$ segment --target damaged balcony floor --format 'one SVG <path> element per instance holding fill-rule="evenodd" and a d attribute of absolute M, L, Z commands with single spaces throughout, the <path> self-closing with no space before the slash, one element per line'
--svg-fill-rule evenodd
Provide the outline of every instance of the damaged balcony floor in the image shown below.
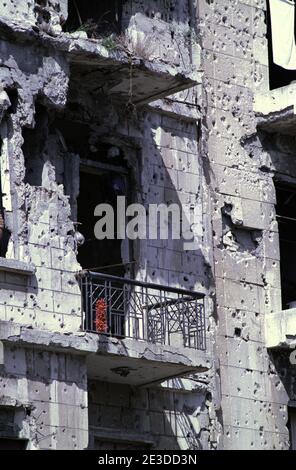
<path fill-rule="evenodd" d="M 117 382 L 135 385 L 147 385 L 165 380 L 171 378 L 188 375 L 192 373 L 203 372 L 207 371 L 210 365 L 205 352 L 188 348 L 178 348 L 156 344 L 152 344 L 144 341 L 129 339 L 120 340 L 116 338 L 110 338 L 99 334 L 98 343 L 98 351 L 96 355 L 92 355 L 87 358 L 88 372 L 90 377 L 95 379 L 117 383 Z"/>
<path fill-rule="evenodd" d="M 291 84 L 262 94 L 258 94 L 255 98 L 255 111 L 259 129 L 271 134 L 278 133 L 283 135 L 296 136 L 296 122 L 295 101 L 296 83 L 291 83 Z"/>
<path fill-rule="evenodd" d="M 4 343 L 13 343 L 17 346 L 86 356 L 88 377 L 109 382 L 144 386 L 163 381 L 170 378 L 178 377 L 200 372 L 205 372 L 210 369 L 211 364 L 206 352 L 188 348 L 178 348 L 149 343 L 145 341 L 112 338 L 94 333 L 55 333 L 6 322 L 0 322 L 0 341 Z"/>
<path fill-rule="evenodd" d="M 131 57 L 125 52 L 120 50 L 108 51 L 98 40 L 90 39 L 76 39 L 67 33 L 63 33 L 56 37 L 43 33 L 37 32 L 30 27 L 26 28 L 1 17 L 0 22 L 0 32 L 2 37 L 9 41 L 24 43 L 33 47 L 39 46 L 45 50 L 52 49 L 64 55 L 70 65 L 71 80 L 77 81 L 88 93 L 103 93 L 120 102 L 128 102 L 132 100 L 132 105 L 142 105 L 176 93 L 194 86 L 200 81 L 200 73 L 187 72 L 181 71 L 176 67 L 160 61 L 149 61 L 135 56 Z"/>

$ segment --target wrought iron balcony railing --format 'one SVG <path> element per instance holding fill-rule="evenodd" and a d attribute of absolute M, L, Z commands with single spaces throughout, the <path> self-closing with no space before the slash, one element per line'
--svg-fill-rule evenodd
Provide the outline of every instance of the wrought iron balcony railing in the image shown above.
<path fill-rule="evenodd" d="M 203 294 L 125 279 L 103 274 L 84 271 L 80 275 L 82 298 L 82 324 L 84 331 L 95 332 L 119 338 L 129 338 L 146 341 L 151 343 L 202 350 L 206 350 L 204 299 Z"/>

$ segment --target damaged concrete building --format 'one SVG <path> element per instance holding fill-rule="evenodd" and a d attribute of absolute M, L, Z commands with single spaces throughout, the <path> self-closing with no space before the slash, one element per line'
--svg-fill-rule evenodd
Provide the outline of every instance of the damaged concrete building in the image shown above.
<path fill-rule="evenodd" d="M 6 0 L 0 2 L 0 185 L 0 449 L 135 450 L 296 449 L 296 370 L 289 358 L 296 344 L 296 300 L 294 275 L 296 167 L 295 72 L 277 64 L 275 41 L 282 39 L 266 0 L 86 0 Z M 197 217 L 191 227 L 196 244 L 195 250 L 186 250 L 182 239 L 97 240 L 94 235 L 94 208 L 101 203 L 115 204 L 118 196 L 125 196 L 130 204 L 176 204 L 189 206 Z"/>

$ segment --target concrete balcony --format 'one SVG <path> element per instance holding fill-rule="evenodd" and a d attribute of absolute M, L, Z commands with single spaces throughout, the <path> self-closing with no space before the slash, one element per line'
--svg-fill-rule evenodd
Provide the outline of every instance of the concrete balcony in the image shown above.
<path fill-rule="evenodd" d="M 258 127 L 263 130 L 270 133 L 279 133 L 285 135 L 296 135 L 296 83 L 291 83 L 290 85 L 270 91 L 264 94 L 256 95 L 255 100 L 254 108 L 258 121 Z"/>
<path fill-rule="evenodd" d="M 266 315 L 265 322 L 265 337 L 266 347 L 272 349 L 279 349 L 295 348 L 296 344 L 296 307 L 288 310 L 284 310 L 275 314 Z"/>
<path fill-rule="evenodd" d="M 83 309 L 81 331 L 74 332 L 70 331 L 59 332 L 35 328 L 29 325 L 22 325 L 8 321 L 0 321 L 0 354 L 2 342 L 5 351 L 5 344 L 41 351 L 51 351 L 84 357 L 87 374 L 89 378 L 115 383 L 121 383 L 139 386 L 151 385 L 179 377 L 184 377 L 195 373 L 208 371 L 212 364 L 206 352 L 205 332 L 204 295 L 193 292 L 154 285 L 94 273 L 82 272 L 79 276 L 81 283 Z"/>
<path fill-rule="evenodd" d="M 128 338 L 117 338 L 97 333 L 82 332 L 72 333 L 67 332 L 62 333 L 34 328 L 27 326 L 5 321 L 0 323 L 0 366 L 5 360 L 5 356 L 1 359 L 1 342 L 5 349 L 5 345 L 12 345 L 26 349 L 33 349 L 37 351 L 50 351 L 84 357 L 88 377 L 113 383 L 121 383 L 139 386 L 143 386 L 161 382 L 178 377 L 182 377 L 199 372 L 205 372 L 210 369 L 211 363 L 205 351 L 186 348 L 179 348 L 171 346 L 151 343 L 147 341 Z"/>
<path fill-rule="evenodd" d="M 0 18 L 0 37 L 12 43 L 20 43 L 24 45 L 38 47 L 45 52 L 49 49 L 53 49 L 60 57 L 64 57 L 70 67 L 70 80 L 80 88 L 94 96 L 102 94 L 111 98 L 113 102 L 124 103 L 131 103 L 135 106 L 149 103 L 192 87 L 201 82 L 201 74 L 192 69 L 187 71 L 159 60 L 150 60 L 145 57 L 138 57 L 136 52 L 125 51 L 124 47 L 106 48 L 103 41 L 81 37 L 77 34 L 62 33 L 57 36 L 52 36 L 28 26 L 24 27 L 5 18 Z"/>
<path fill-rule="evenodd" d="M 206 353 L 204 303 L 203 294 L 134 281 L 96 273 L 82 272 L 80 276 L 81 282 L 83 318 L 82 322 L 83 328 L 97 340 L 97 353 L 87 358 L 89 376 L 100 380 L 138 385 L 146 385 L 172 378 L 208 370 L 210 366 Z"/>
<path fill-rule="evenodd" d="M 196 373 L 209 371 L 210 367 L 210 361 L 205 352 L 186 348 L 177 348 L 173 346 L 149 343 L 148 341 L 127 338 L 123 339 L 112 337 L 108 337 L 96 334 L 97 350 L 95 354 L 87 356 L 87 364 L 88 376 L 93 379 L 114 383 L 120 383 L 138 386 L 146 386 L 163 382 L 163 381 L 180 377 L 184 377 Z"/>

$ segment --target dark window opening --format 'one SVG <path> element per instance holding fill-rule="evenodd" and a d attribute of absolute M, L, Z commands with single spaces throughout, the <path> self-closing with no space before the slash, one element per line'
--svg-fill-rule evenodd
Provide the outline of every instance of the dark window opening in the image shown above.
<path fill-rule="evenodd" d="M 11 88 L 6 90 L 8 96 L 11 104 L 7 111 L 10 114 L 14 114 L 17 112 L 18 100 L 18 90 L 15 88 Z"/>
<path fill-rule="evenodd" d="M 3 205 L 3 198 L 5 195 L 3 192 L 3 184 L 2 180 L 1 167 L 0 168 L 0 257 L 5 258 L 6 254 L 7 254 L 8 246 L 11 234 L 10 232 L 5 225 L 5 213 Z M 2 152 L 2 142 L 0 139 L 0 156 Z"/>
<path fill-rule="evenodd" d="M 48 133 L 48 117 L 46 108 L 38 103 L 36 103 L 35 110 L 35 124 L 34 128 L 26 128 L 24 127 L 22 131 L 23 142 L 22 150 L 24 155 L 26 172 L 24 182 L 34 186 L 42 186 L 42 174 L 44 163 L 43 156 L 43 152 Z"/>
<path fill-rule="evenodd" d="M 64 119 L 56 119 L 53 124 L 60 132 L 63 137 L 68 152 L 79 155 L 80 163 L 79 189 L 76 203 L 75 218 L 74 222 L 77 222 L 77 230 L 85 237 L 85 242 L 78 247 L 78 261 L 84 269 L 97 271 L 118 276 L 124 276 L 132 265 L 124 264 L 129 258 L 132 251 L 130 244 L 116 239 L 117 231 L 116 222 L 117 196 L 126 196 L 129 205 L 130 190 L 131 186 L 130 181 L 131 174 L 124 153 L 117 145 L 106 142 L 97 137 L 89 126 L 80 122 L 68 121 Z M 114 232 L 115 240 L 97 240 L 94 233 L 94 228 L 99 218 L 94 216 L 94 209 L 100 204 L 110 204 L 114 211 L 115 227 Z M 123 261 L 123 242 L 125 252 Z"/>
<path fill-rule="evenodd" d="M 289 85 L 292 82 L 296 80 L 296 70 L 287 70 L 279 66 L 273 62 L 272 34 L 271 24 L 270 7 L 269 2 L 267 2 L 267 11 L 266 15 L 267 31 L 268 48 L 269 68 L 269 78 L 270 90 L 276 89 L 282 87 Z M 296 8 L 295 10 L 295 16 L 296 14 Z M 295 35 L 296 37 L 296 30 Z"/>
<path fill-rule="evenodd" d="M 73 32 L 77 30 L 85 31 L 89 37 L 94 38 L 104 37 L 113 34 L 121 34 L 122 4 L 122 0 L 102 0 L 98 1 L 94 0 L 69 0 L 68 9 L 68 18 L 64 26 L 64 32 Z"/>
<path fill-rule="evenodd" d="M 129 181 L 128 172 L 122 154 L 118 148 L 106 144 L 102 144 L 96 154 L 92 153 L 88 159 L 81 159 L 80 184 L 78 203 L 78 214 L 79 230 L 85 238 L 85 242 L 79 249 L 78 256 L 78 260 L 84 269 L 99 271 L 118 276 L 124 276 L 126 271 L 122 258 L 122 240 L 117 240 L 117 228 L 116 224 L 117 206 L 117 196 L 123 196 L 127 197 L 129 192 Z M 100 204 L 108 204 L 113 207 L 115 225 L 114 230 L 115 240 L 110 240 L 106 239 L 102 240 L 95 239 L 94 228 L 98 218 L 94 214 L 95 207 Z"/>
<path fill-rule="evenodd" d="M 296 277 L 295 273 L 296 257 L 296 187 L 277 183 L 276 188 L 277 203 L 276 210 L 279 229 L 280 256 L 282 300 L 283 308 L 285 309 L 290 307 L 292 302 L 296 302 Z"/>
<path fill-rule="evenodd" d="M 4 226 L 4 230 L 0 229 L 0 257 L 5 258 L 8 250 L 8 247 L 11 234 L 9 230 L 5 227 Z M 3 219 L 5 224 L 5 219 L 2 214 Z"/>
<path fill-rule="evenodd" d="M 124 196 L 127 204 L 129 204 L 128 196 L 130 184 L 128 171 L 124 164 L 123 153 L 116 147 L 102 143 L 97 152 L 87 159 L 81 159 L 79 196 L 77 201 L 78 229 L 83 235 L 86 241 L 79 248 L 77 258 L 83 269 L 94 271 L 120 277 L 124 277 L 130 270 L 131 265 L 124 263 L 129 257 L 132 248 L 128 242 L 118 239 L 117 212 L 117 196 Z M 100 204 L 107 204 L 113 208 L 114 235 L 111 239 L 105 238 L 101 240 L 97 239 L 94 232 L 95 226 L 100 217 L 94 215 L 95 208 Z M 125 337 L 125 317 L 120 312 L 107 320 L 105 307 L 101 313 L 103 319 L 104 326 L 100 327 L 101 332 L 105 331 L 113 336 L 120 337 Z M 93 331 L 97 331 L 98 312 L 93 313 L 92 298 L 83 287 L 83 294 L 84 302 L 89 302 L 88 308 L 85 304 L 85 310 L 89 312 L 84 328 Z M 112 294 L 112 300 L 118 303 L 118 309 L 122 302 L 121 292 L 115 290 Z M 127 252 L 123 258 L 123 247 Z"/>
<path fill-rule="evenodd" d="M 17 439 L 12 439 L 0 438 L 0 450 L 26 450 L 27 448 L 28 441 L 27 440 Z"/>

